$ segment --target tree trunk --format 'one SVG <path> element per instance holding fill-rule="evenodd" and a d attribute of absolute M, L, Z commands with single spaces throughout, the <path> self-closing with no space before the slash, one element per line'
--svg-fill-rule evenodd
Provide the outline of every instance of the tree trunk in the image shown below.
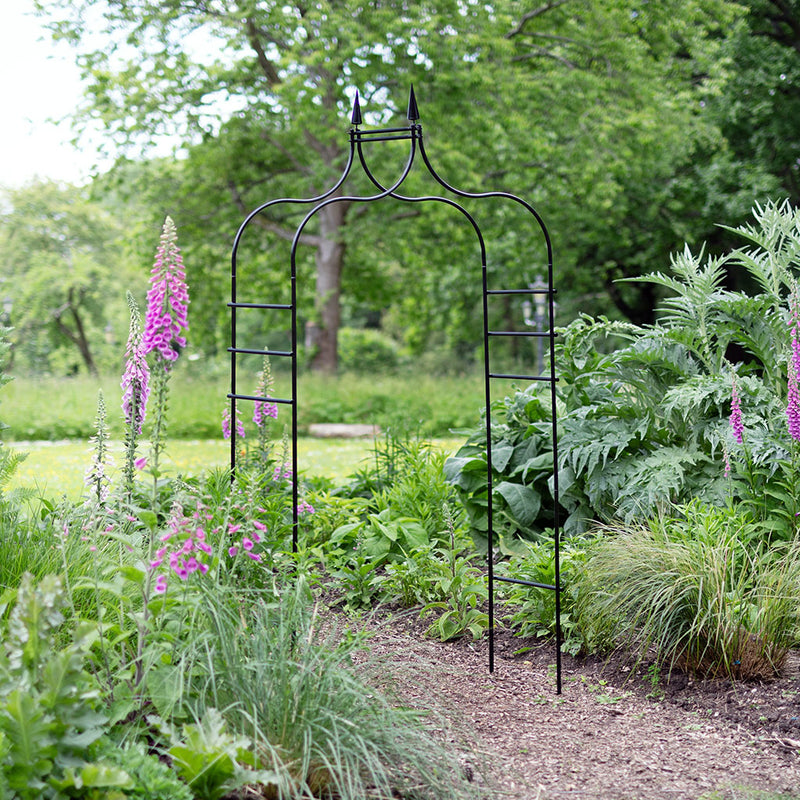
<path fill-rule="evenodd" d="M 319 211 L 321 241 L 315 253 L 316 269 L 316 309 L 319 316 L 319 325 L 315 333 L 316 350 L 311 363 L 312 370 L 331 374 L 336 372 L 338 364 L 338 332 L 340 324 L 340 299 L 341 279 L 345 250 L 345 245 L 341 235 L 345 222 L 349 203 L 337 202 L 324 207 Z"/>
<path fill-rule="evenodd" d="M 77 347 L 80 353 L 89 374 L 95 377 L 99 374 L 90 349 L 89 344 L 78 308 L 75 304 L 75 295 L 74 288 L 70 288 L 68 292 L 68 299 L 66 304 L 55 311 L 53 315 L 55 322 L 61 333 Z M 69 312 L 75 324 L 75 331 L 71 330 L 61 319 L 62 315 L 65 311 Z"/>

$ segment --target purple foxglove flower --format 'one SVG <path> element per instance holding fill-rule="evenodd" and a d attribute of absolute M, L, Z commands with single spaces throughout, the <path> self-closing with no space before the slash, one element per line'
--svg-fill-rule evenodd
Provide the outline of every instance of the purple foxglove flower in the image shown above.
<path fill-rule="evenodd" d="M 128 293 L 127 297 L 131 315 L 129 336 L 126 349 L 126 368 L 121 383 L 121 387 L 123 391 L 122 408 L 126 423 L 140 435 L 146 412 L 146 407 L 149 394 L 149 382 L 150 374 L 145 355 L 141 330 L 141 321 L 137 305 L 132 295 Z"/>
<path fill-rule="evenodd" d="M 172 219 L 168 216 L 164 223 L 160 242 L 151 275 L 143 338 L 145 354 L 155 350 L 166 368 L 176 360 L 180 352 L 186 345 L 184 333 L 188 327 L 187 315 L 189 300 L 182 257 L 177 244 L 177 232 Z"/>
<path fill-rule="evenodd" d="M 731 406 L 731 411 L 729 423 L 733 431 L 734 438 L 740 445 L 743 441 L 743 421 L 740 397 L 735 375 L 734 374 L 732 383 Z"/>
<path fill-rule="evenodd" d="M 800 383 L 800 300 L 798 288 L 796 285 L 790 299 L 791 318 L 790 322 L 792 355 L 788 365 L 787 400 L 787 407 L 786 411 L 788 428 L 789 433 L 793 440 L 800 441 L 800 393 L 798 389 L 798 383 Z"/>
<path fill-rule="evenodd" d="M 297 505 L 297 510 L 298 514 L 311 514 L 315 513 L 315 508 L 311 504 L 304 500 L 303 500 Z"/>
<path fill-rule="evenodd" d="M 253 416 L 253 421 L 260 429 L 265 423 L 265 416 L 277 420 L 278 412 L 277 404 L 265 402 L 266 401 L 255 401 L 255 406 Z"/>
<path fill-rule="evenodd" d="M 265 417 L 277 419 L 278 413 L 278 408 L 277 404 L 264 401 L 255 401 L 253 417 L 253 421 L 259 429 L 265 424 Z M 259 378 L 256 390 L 256 396 L 271 397 L 273 386 L 273 381 L 268 357 L 265 357 L 262 371 L 259 374 Z"/>
<path fill-rule="evenodd" d="M 224 439 L 230 439 L 231 435 L 231 426 L 230 411 L 227 405 L 222 412 L 222 431 Z M 245 438 L 245 430 L 244 425 L 241 419 L 238 406 L 235 411 L 236 418 L 235 421 L 235 427 L 236 435 L 241 438 Z"/>

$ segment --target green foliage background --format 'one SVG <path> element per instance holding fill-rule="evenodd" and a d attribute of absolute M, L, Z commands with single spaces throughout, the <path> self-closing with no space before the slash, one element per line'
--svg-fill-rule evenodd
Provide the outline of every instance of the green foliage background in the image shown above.
<path fill-rule="evenodd" d="M 512 191 L 535 204 L 555 240 L 559 321 L 569 323 L 579 311 L 650 324 L 663 287 L 619 280 L 652 272 L 686 241 L 706 241 L 712 253 L 730 249 L 732 237 L 717 221 L 740 225 L 754 203 L 798 197 L 794 118 L 800 65 L 792 37 L 800 15 L 795 2 L 696 0 L 640 4 L 629 0 L 491 4 L 436 2 L 371 6 L 337 0 L 313 8 L 264 1 L 233 10 L 221 4 L 40 0 L 35 4 L 55 37 L 71 42 L 89 88 L 75 125 L 94 120 L 108 130 L 107 148 L 120 155 L 115 167 L 83 190 L 37 184 L 7 193 L 0 221 L 4 297 L 14 303 L 9 322 L 16 328 L 13 370 L 64 373 L 91 369 L 77 346 L 77 316 L 100 370 L 114 358 L 106 340 L 125 336 L 122 275 L 141 301 L 155 235 L 167 213 L 178 225 L 192 296 L 192 347 L 210 356 L 227 346 L 228 263 L 233 235 L 245 214 L 267 198 L 313 195 L 331 184 L 344 165 L 352 92 L 360 89 L 366 126 L 403 124 L 408 85 L 415 85 L 428 149 L 443 177 L 464 189 Z M 381 328 L 405 354 L 439 353 L 438 369 L 472 363 L 480 346 L 480 300 L 473 242 L 446 208 L 413 209 L 389 202 L 379 210 L 350 206 L 325 235 L 341 249 L 341 325 Z M 499 204 L 476 212 L 487 239 L 492 281 L 522 287 L 543 270 L 542 244 L 511 208 Z M 263 219 L 242 244 L 243 285 L 253 299 L 283 302 L 288 290 L 286 236 L 303 216 L 281 214 Z M 300 323 L 323 321 L 331 296 L 318 288 L 320 231 L 312 226 L 299 252 Z M 250 316 L 242 321 L 242 336 L 262 344 L 285 344 L 282 322 Z M 379 179 L 392 180 L 404 158 L 402 148 L 386 142 L 375 165 Z M 183 144 L 178 159 L 149 158 L 149 147 L 166 131 Z M 508 306 L 491 312 L 512 326 L 522 327 L 521 310 Z M 416 172 L 408 179 L 410 191 L 437 191 Z M 523 361 L 530 356 L 511 344 L 502 359 Z M 737 288 L 742 275 L 728 269 L 725 283 Z"/>

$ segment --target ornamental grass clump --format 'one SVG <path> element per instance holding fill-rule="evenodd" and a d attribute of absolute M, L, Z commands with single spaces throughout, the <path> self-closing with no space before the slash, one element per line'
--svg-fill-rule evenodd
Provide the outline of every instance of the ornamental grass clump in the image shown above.
<path fill-rule="evenodd" d="M 280 800 L 304 797 L 333 797 L 343 800 L 402 797 L 436 800 L 465 800 L 479 796 L 479 789 L 466 778 L 454 752 L 432 734 L 421 714 L 403 707 L 375 685 L 386 682 L 386 667 L 361 654 L 359 667 L 354 667 L 354 657 L 364 639 L 353 631 L 343 632 L 320 617 L 307 587 L 301 579 L 294 588 L 284 585 L 279 592 L 261 593 L 243 608 L 242 597 L 219 591 L 204 594 L 203 618 L 209 621 L 209 641 L 214 641 L 214 648 L 196 648 L 185 673 L 192 681 L 185 691 L 196 703 L 191 714 L 202 718 L 208 708 L 221 709 L 230 733 L 250 739 L 260 770 L 268 770 L 274 777 L 273 786 L 259 786 L 260 796 Z"/>
<path fill-rule="evenodd" d="M 579 614 L 594 648 L 627 648 L 637 659 L 654 658 L 659 667 L 679 668 L 709 677 L 752 679 L 775 677 L 784 665 L 788 651 L 800 638 L 800 546 L 796 543 L 766 548 L 759 541 L 757 529 L 748 513 L 694 503 L 676 510 L 672 515 L 641 525 L 613 525 L 604 529 L 602 538 L 590 548 L 590 556 L 577 584 Z"/>

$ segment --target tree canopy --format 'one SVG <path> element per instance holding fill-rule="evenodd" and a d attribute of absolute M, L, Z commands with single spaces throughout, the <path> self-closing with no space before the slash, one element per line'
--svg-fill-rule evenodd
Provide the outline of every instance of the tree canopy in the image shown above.
<path fill-rule="evenodd" d="M 6 193 L 5 208 L 0 215 L 0 277 L 7 324 L 12 326 L 12 358 L 21 350 L 28 365 L 42 371 L 74 372 L 82 367 L 94 374 L 108 362 L 107 341 L 117 337 L 114 321 L 121 315 L 126 282 L 135 282 L 124 261 L 120 261 L 119 226 L 104 208 L 90 200 L 87 190 L 48 182 L 38 182 Z"/>
<path fill-rule="evenodd" d="M 199 330 L 210 350 L 222 343 L 229 246 L 242 216 L 268 198 L 314 195 L 331 185 L 342 169 L 347 145 L 346 128 L 355 88 L 361 92 L 366 125 L 393 124 L 404 116 L 408 86 L 415 83 L 427 141 L 445 177 L 467 190 L 503 189 L 523 196 L 539 209 L 554 235 L 561 314 L 568 319 L 575 309 L 618 313 L 641 323 L 653 320 L 654 286 L 619 281 L 659 268 L 684 241 L 725 241 L 717 223 L 738 224 L 756 202 L 793 193 L 796 170 L 790 115 L 777 100 L 794 95 L 796 2 L 690 0 L 638 3 L 627 0 L 550 0 L 485 4 L 452 0 L 288 3 L 263 0 L 36 0 L 56 36 L 73 43 L 89 89 L 77 119 L 102 121 L 112 142 L 135 160 L 102 182 L 103 189 L 152 205 L 155 220 L 169 213 L 179 225 L 192 285 L 195 317 L 208 320 Z M 335 370 L 337 329 L 343 320 L 377 319 L 416 350 L 435 340 L 466 356 L 478 339 L 478 299 L 466 290 L 462 244 L 443 214 L 416 214 L 407 225 L 408 208 L 375 215 L 344 202 L 329 205 L 302 237 L 303 314 L 317 332 L 315 367 Z M 265 216 L 247 246 L 253 290 L 277 298 L 285 290 L 285 242 L 297 223 L 291 216 Z M 484 223 L 498 244 L 495 267 L 525 285 L 539 270 L 536 250 L 501 208 Z M 154 141 L 167 132 L 178 138 L 182 157 L 141 163 Z M 386 227 L 390 218 L 404 233 L 396 237 Z"/>

